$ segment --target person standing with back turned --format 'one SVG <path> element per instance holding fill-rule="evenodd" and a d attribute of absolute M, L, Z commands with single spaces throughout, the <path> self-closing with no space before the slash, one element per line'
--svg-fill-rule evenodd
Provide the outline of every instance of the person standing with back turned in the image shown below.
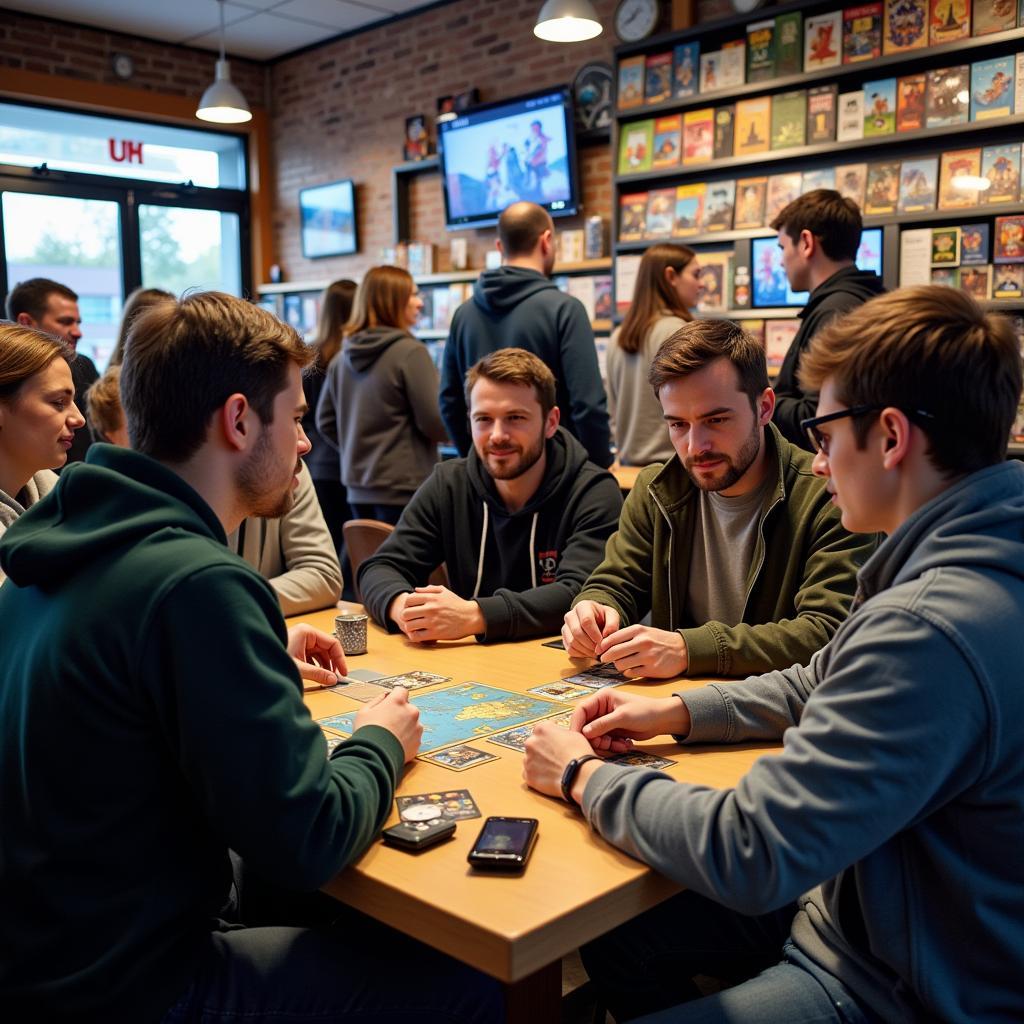
<path fill-rule="evenodd" d="M 485 356 L 500 348 L 519 347 L 540 357 L 556 377 L 556 403 L 563 415 L 562 425 L 580 441 L 593 464 L 606 469 L 612 462 L 607 405 L 599 369 L 592 327 L 581 302 L 559 291 L 550 278 L 555 262 L 555 232 L 549 213 L 532 202 L 517 202 L 506 208 L 499 219 L 497 246 L 503 257 L 503 266 L 482 272 L 474 287 L 473 297 L 456 310 L 444 352 L 440 397 L 441 414 L 461 457 L 466 457 L 472 447 L 464 385 L 467 370 Z"/>

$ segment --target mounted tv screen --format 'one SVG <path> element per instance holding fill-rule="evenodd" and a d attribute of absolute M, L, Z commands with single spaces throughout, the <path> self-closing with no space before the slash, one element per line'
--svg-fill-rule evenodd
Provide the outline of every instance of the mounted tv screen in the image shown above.
<path fill-rule="evenodd" d="M 495 225 L 502 210 L 512 203 L 525 199 L 545 207 L 553 217 L 575 215 L 579 207 L 573 112 L 568 89 L 558 89 L 481 106 L 439 124 L 439 144 L 446 213 L 446 225 L 449 230 Z"/>
<path fill-rule="evenodd" d="M 757 308 L 803 306 L 808 298 L 809 292 L 793 292 L 790 288 L 782 264 L 782 258 L 777 238 L 755 238 L 752 243 L 752 305 Z M 863 230 L 855 262 L 859 269 L 882 275 L 882 228 L 869 228 Z"/>
<path fill-rule="evenodd" d="M 318 258 L 327 256 L 353 254 L 358 251 L 355 206 L 354 183 L 350 179 L 304 189 L 299 192 L 301 227 L 301 239 L 303 256 L 307 258 Z"/>

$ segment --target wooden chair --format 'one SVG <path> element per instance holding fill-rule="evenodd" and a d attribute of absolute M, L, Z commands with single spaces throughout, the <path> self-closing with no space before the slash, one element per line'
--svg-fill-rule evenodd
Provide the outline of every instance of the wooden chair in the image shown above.
<path fill-rule="evenodd" d="M 357 599 L 361 604 L 362 599 L 357 582 L 358 571 L 363 562 L 376 552 L 385 539 L 392 533 L 395 527 L 388 523 L 371 519 L 354 519 L 344 522 L 343 527 L 345 546 L 351 566 L 352 583 Z M 442 564 L 431 573 L 428 582 L 435 585 L 448 586 L 446 567 Z"/>

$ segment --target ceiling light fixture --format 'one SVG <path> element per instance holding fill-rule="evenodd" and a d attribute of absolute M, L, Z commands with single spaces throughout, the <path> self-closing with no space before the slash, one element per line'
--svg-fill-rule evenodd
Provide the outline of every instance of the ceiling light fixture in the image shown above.
<path fill-rule="evenodd" d="M 220 58 L 216 63 L 215 81 L 205 90 L 196 112 L 197 117 L 205 121 L 226 124 L 242 123 L 251 120 L 252 114 L 245 98 L 241 92 L 231 81 L 229 61 L 225 57 L 225 41 L 224 0 L 218 0 L 220 12 Z"/>
<path fill-rule="evenodd" d="M 540 10 L 534 29 L 535 36 L 544 40 L 554 42 L 577 42 L 591 39 L 601 34 L 602 27 L 597 14 L 590 0 L 546 0 Z"/>

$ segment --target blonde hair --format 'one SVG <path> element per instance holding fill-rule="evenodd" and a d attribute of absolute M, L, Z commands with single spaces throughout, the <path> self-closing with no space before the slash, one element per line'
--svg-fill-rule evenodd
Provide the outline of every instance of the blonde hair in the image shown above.
<path fill-rule="evenodd" d="M 20 324 L 0 324 L 0 400 L 10 400 L 28 379 L 45 369 L 57 358 L 64 358 L 70 362 L 70 354 L 64 344 L 47 333 Z"/>
<path fill-rule="evenodd" d="M 415 287 L 412 276 L 404 269 L 389 265 L 382 265 L 370 269 L 359 286 L 355 297 L 353 311 L 344 333 L 347 337 L 369 328 L 384 326 L 405 329 L 404 313 Z"/>
<path fill-rule="evenodd" d="M 91 429 L 98 433 L 105 439 L 109 439 L 118 428 L 124 425 L 124 415 L 121 404 L 119 387 L 120 377 L 120 366 L 112 365 L 89 388 L 86 395 L 88 418 Z"/>

